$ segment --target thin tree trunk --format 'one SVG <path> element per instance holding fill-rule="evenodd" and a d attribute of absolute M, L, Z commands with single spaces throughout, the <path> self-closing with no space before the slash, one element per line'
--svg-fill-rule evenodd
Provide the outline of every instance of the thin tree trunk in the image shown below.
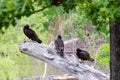
<path fill-rule="evenodd" d="M 110 80 L 120 80 L 120 21 L 115 21 L 117 22 L 110 22 L 110 48 L 111 46 L 110 51 Z"/>

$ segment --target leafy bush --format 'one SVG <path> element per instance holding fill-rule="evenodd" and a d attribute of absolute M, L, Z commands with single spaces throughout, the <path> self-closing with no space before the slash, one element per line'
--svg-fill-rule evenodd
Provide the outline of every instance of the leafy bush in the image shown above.
<path fill-rule="evenodd" d="M 110 57 L 110 45 L 108 44 L 104 44 L 102 45 L 98 48 L 99 50 L 99 55 L 98 53 L 95 57 L 97 61 L 97 63 L 106 67 L 109 67 Z"/>

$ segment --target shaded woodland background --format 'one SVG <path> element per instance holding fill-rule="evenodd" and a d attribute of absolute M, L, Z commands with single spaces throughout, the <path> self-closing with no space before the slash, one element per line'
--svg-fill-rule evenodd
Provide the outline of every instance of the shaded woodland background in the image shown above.
<path fill-rule="evenodd" d="M 41 11 L 31 14 L 27 17 L 28 16 L 21 16 L 21 18 L 19 19 L 15 19 L 16 21 L 14 27 L 11 22 L 7 27 L 3 24 L 1 28 L 0 37 L 0 80 L 12 80 L 16 78 L 16 77 L 29 76 L 39 76 L 43 74 L 44 66 L 44 62 L 43 62 L 31 57 L 20 53 L 18 48 L 18 44 L 19 44 L 24 41 L 24 40 L 26 37 L 23 33 L 23 26 L 27 24 L 30 24 L 32 29 L 36 31 L 36 32 L 39 37 L 43 42 L 42 44 L 48 44 L 48 45 L 56 38 L 57 34 L 61 34 L 63 36 L 63 40 L 67 40 L 78 37 L 80 39 L 79 46 L 82 49 L 87 50 L 90 54 L 95 60 L 95 62 L 93 65 L 95 68 L 108 74 L 109 74 L 109 68 L 110 54 L 109 35 L 110 35 L 109 30 L 109 25 L 107 21 L 106 24 L 102 25 L 94 25 L 91 20 L 89 20 L 86 15 L 81 13 L 83 13 L 82 6 L 83 5 L 79 5 L 72 9 L 68 11 L 70 12 L 66 12 L 63 6 L 53 6 L 49 8 L 47 8 Z M 64 73 L 54 68 L 55 67 L 48 66 L 47 75 L 56 74 L 64 74 Z M 33 5 L 37 10 L 39 8 L 36 4 L 35 2 Z M 12 9 L 13 7 L 11 6 L 12 4 L 8 5 L 7 0 L 5 4 L 6 4 Z M 4 14 L 4 16 L 11 16 L 8 14 Z M 101 17 L 97 19 L 99 19 L 104 20 Z M 3 4 L 2 1 L 0 4 Z M 101 26 L 102 27 L 97 27 L 97 26 Z M 10 20 L 8 19 L 6 18 L 6 20 Z"/>

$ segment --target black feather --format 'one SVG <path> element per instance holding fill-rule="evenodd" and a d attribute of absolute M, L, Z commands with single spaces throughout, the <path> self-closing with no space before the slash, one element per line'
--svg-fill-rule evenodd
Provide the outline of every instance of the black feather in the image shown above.
<path fill-rule="evenodd" d="M 39 43 L 42 43 L 42 40 L 39 39 L 35 32 L 36 31 L 34 31 L 31 29 L 30 29 L 29 25 L 25 25 L 23 29 L 24 34 L 30 39 Z"/>
<path fill-rule="evenodd" d="M 75 50 L 77 51 L 76 54 L 79 59 L 84 60 L 88 60 L 92 62 L 94 61 L 94 59 L 90 57 L 89 53 L 86 51 L 82 50 L 78 48 Z"/>
<path fill-rule="evenodd" d="M 60 56 L 64 57 L 64 43 L 61 36 L 62 35 L 58 35 L 56 40 L 55 41 L 55 48 L 57 52 Z"/>

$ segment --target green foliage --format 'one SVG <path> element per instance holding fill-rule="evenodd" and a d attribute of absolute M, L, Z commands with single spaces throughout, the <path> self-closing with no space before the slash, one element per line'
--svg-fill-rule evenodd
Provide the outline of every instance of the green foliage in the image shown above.
<path fill-rule="evenodd" d="M 71 10 L 75 8 L 75 4 L 76 5 L 74 0 L 66 0 L 62 5 L 64 9 L 68 14 L 69 10 Z"/>
<path fill-rule="evenodd" d="M 23 41 L 25 37 L 25 35 L 23 33 L 23 26 L 26 24 L 30 24 L 32 28 L 33 29 L 34 29 L 37 34 L 38 34 L 39 38 L 43 40 L 43 43 L 48 43 L 49 38 L 48 35 L 48 26 L 44 26 L 45 23 L 48 23 L 48 21 L 47 17 L 42 14 L 43 13 L 38 13 L 33 15 L 28 18 L 24 17 L 20 20 L 18 25 L 15 27 L 10 26 L 7 30 L 6 29 L 4 34 L 1 34 L 0 41 L 0 55 L 1 59 L 0 62 L 1 68 L 5 68 L 4 69 L 0 71 L 1 76 L 0 79 L 3 80 L 12 80 L 17 77 L 25 76 L 29 76 L 34 74 L 34 70 L 33 67 L 34 67 L 33 63 L 34 63 L 31 57 L 28 56 L 20 53 L 18 48 L 18 44 L 22 42 L 23 42 Z M 42 63 L 40 66 L 43 65 Z M 6 72 L 4 71 L 5 69 L 6 71 Z"/>
<path fill-rule="evenodd" d="M 92 2 L 85 1 L 83 4 L 79 4 L 79 7 L 80 11 L 79 9 L 80 13 L 82 9 L 82 14 L 83 12 L 86 16 L 86 18 L 87 18 L 93 22 L 93 24 L 99 26 L 99 29 L 101 29 L 101 26 L 106 27 L 108 25 L 109 21 L 109 15 L 108 11 L 109 11 L 108 7 L 105 5 L 108 5 L 108 1 L 107 0 L 105 1 L 101 1 L 97 0 L 96 2 L 96 0 L 92 0 Z"/>
<path fill-rule="evenodd" d="M 15 26 L 16 24 L 16 20 L 21 19 L 22 16 L 27 16 L 27 17 L 35 13 L 43 10 L 49 8 L 51 8 L 51 6 L 55 6 L 51 4 L 51 0 L 28 0 L 30 1 L 24 0 L 8 0 L 10 1 L 6 0 L 1 0 L 0 3 L 0 20 L 1 20 L 0 25 L 0 29 L 1 31 L 2 27 L 8 28 L 7 27 L 12 24 L 13 25 Z M 63 6 L 65 11 L 68 12 L 69 10 L 74 8 L 75 6 L 75 1 L 73 0 L 65 0 L 61 2 L 61 0 L 60 1 L 62 4 L 59 6 Z"/>
<path fill-rule="evenodd" d="M 16 20 L 21 19 L 22 16 L 29 16 L 35 12 L 37 11 L 36 6 L 39 7 L 43 7 L 47 5 L 48 5 L 48 1 L 50 3 L 49 1 L 51 0 L 28 0 L 30 1 L 26 0 L 1 0 L 0 3 L 0 21 L 1 19 L 0 24 L 0 29 L 2 29 L 2 27 L 6 27 L 7 28 L 10 24 L 11 26 L 11 24 L 15 26 L 16 24 Z"/>
<path fill-rule="evenodd" d="M 111 21 L 118 20 L 120 19 L 120 1 L 116 0 L 110 0 L 109 3 L 108 7 L 109 5 L 109 16 L 111 20 Z"/>
<path fill-rule="evenodd" d="M 0 77 L 1 75 L 0 79 L 3 80 L 12 80 L 13 77 L 15 77 L 14 70 L 15 70 L 13 65 L 15 65 L 14 61 L 13 61 L 8 57 L 5 58 L 1 57 L 0 58 L 1 58 L 0 63 Z M 9 72 L 10 72 L 10 73 L 9 74 Z M 11 76 L 11 77 L 10 78 L 10 76 Z"/>
<path fill-rule="evenodd" d="M 12 80 L 16 77 L 27 76 L 34 75 L 39 70 L 36 70 L 34 74 L 34 68 L 35 66 L 33 65 L 34 61 L 31 57 L 28 56 L 20 53 L 18 48 L 18 44 L 22 42 L 23 42 L 24 38 L 26 38 L 22 31 L 24 25 L 29 24 L 34 31 L 35 29 L 35 31 L 39 37 L 43 42 L 43 43 L 48 44 L 49 42 L 49 28 L 54 28 L 55 22 L 56 22 L 56 18 L 57 16 L 62 14 L 66 20 L 65 19 L 66 25 L 65 26 L 66 30 L 65 35 L 72 34 L 72 38 L 77 36 L 81 39 L 79 40 L 83 40 L 84 36 L 85 28 L 86 24 L 88 21 L 88 17 L 94 22 L 102 27 L 99 27 L 99 28 L 95 26 L 92 27 L 97 30 L 98 29 L 100 28 L 100 32 L 105 36 L 103 37 L 109 38 L 109 35 L 106 37 L 106 33 L 110 34 L 109 33 L 109 27 L 108 23 L 109 19 L 108 12 L 108 8 L 104 6 L 109 4 L 107 2 L 107 0 L 106 1 L 105 3 L 101 1 L 97 0 L 100 2 L 94 1 L 93 3 L 93 0 L 65 0 L 65 3 L 63 3 L 59 6 L 54 6 L 47 8 L 44 9 L 43 12 L 40 12 L 33 14 L 34 12 L 47 6 L 50 5 L 51 1 L 52 0 L 28 0 L 30 1 L 24 0 L 1 0 L 0 5 L 1 10 L 0 13 L 0 20 L 1 20 L 0 24 L 1 24 L 0 28 L 5 32 L 4 34 L 0 32 L 0 59 L 1 57 L 0 64 L 0 80 Z M 100 54 L 99 54 L 95 56 L 98 62 L 99 63 L 106 66 L 107 65 L 109 64 L 109 45 L 105 44 L 105 45 L 100 46 L 99 51 L 100 49 Z M 36 66 L 38 67 L 42 67 L 42 71 L 39 72 L 42 72 L 43 70 L 43 64 L 40 63 L 40 66 Z M 15 20 L 17 24 L 15 27 L 11 26 L 11 24 L 15 24 Z M 9 25 L 10 23 L 10 25 L 6 31 L 6 26 L 8 26 Z M 93 30 L 93 33 L 96 34 L 95 30 Z M 65 13 L 65 11 L 69 12 L 70 13 Z M 106 31 L 108 32 L 104 33 L 102 33 Z M 99 3 L 101 4 L 99 6 L 98 2 Z M 102 19 L 105 17 L 105 20 Z M 102 22 L 99 24 L 98 23 L 98 22 Z M 101 5 L 103 6 L 105 7 L 101 7 Z M 73 25 L 71 26 L 71 22 Z M 86 16 L 87 13 L 88 16 Z M 105 25 L 102 24 L 106 23 L 105 24 Z M 70 27 L 70 26 L 73 27 L 71 28 Z M 72 9 L 74 10 L 69 10 Z M 105 16 L 100 16 L 103 15 Z M 71 32 L 70 31 L 72 28 Z M 74 33 L 73 31 L 74 28 Z"/>
<path fill-rule="evenodd" d="M 9 26 L 7 30 L 2 29 L 6 32 L 3 35 L 1 32 L 0 37 L 0 56 L 1 60 L 0 61 L 0 66 L 1 64 L 0 68 L 4 68 L 4 69 L 0 71 L 0 80 L 12 80 L 16 78 L 17 77 L 25 76 L 36 75 L 34 74 L 39 75 L 36 73 L 42 74 L 43 70 L 43 62 L 42 64 L 39 60 L 39 66 L 34 65 L 34 60 L 30 57 L 21 53 L 18 48 L 18 44 L 22 42 L 23 42 L 23 41 L 26 37 L 23 33 L 23 26 L 27 24 L 29 24 L 34 31 L 35 29 L 35 31 L 39 37 L 43 42 L 44 44 L 48 44 L 49 40 L 49 35 L 48 28 L 49 22 L 52 17 L 52 19 L 56 16 L 52 16 L 54 17 L 48 15 L 48 14 L 44 14 L 44 13 L 41 12 L 34 14 L 28 17 L 22 17 L 21 20 L 17 21 L 18 23 L 15 27 L 11 26 Z M 53 7 L 54 12 L 55 10 L 54 14 L 57 15 L 57 9 L 56 11 Z M 36 70 L 33 69 L 36 68 L 41 68 L 40 71 Z M 49 14 L 53 14 L 54 13 L 49 13 Z"/>
<path fill-rule="evenodd" d="M 0 43 L 0 59 L 1 57 L 0 64 L 0 79 L 3 80 L 12 80 L 16 77 L 19 76 L 23 76 L 27 74 L 27 75 L 31 75 L 30 71 L 32 71 L 32 66 L 27 67 L 29 66 L 27 65 L 33 64 L 30 61 L 30 57 L 24 55 L 19 52 L 18 46 L 18 42 L 22 41 L 23 40 L 23 36 L 21 36 L 21 32 L 19 27 L 18 29 L 11 27 L 9 27 L 7 31 L 1 36 Z"/>
<path fill-rule="evenodd" d="M 97 63 L 104 66 L 109 67 L 110 57 L 110 45 L 108 44 L 104 44 L 102 45 L 98 48 L 99 50 L 99 55 L 98 53 L 95 57 L 97 61 Z"/>
<path fill-rule="evenodd" d="M 109 22 L 112 21 L 119 20 L 120 18 L 120 8 L 119 4 L 120 2 L 117 0 L 112 1 L 108 0 L 89 0 L 91 1 L 85 0 L 76 0 L 76 3 L 79 8 L 80 15 L 81 14 L 85 14 L 86 18 L 92 21 L 93 24 L 96 25 L 96 30 L 100 32 L 108 33 L 109 32 L 108 26 L 109 28 Z M 110 34 L 106 34 L 108 35 Z"/>
<path fill-rule="evenodd" d="M 86 14 L 86 16 L 90 21 L 91 19 L 93 23 L 101 28 L 101 26 L 103 26 L 102 29 L 108 25 L 109 21 L 118 20 L 120 19 L 120 10 L 119 1 L 117 0 L 112 1 L 106 0 L 101 0 L 103 1 L 99 0 L 63 0 L 60 6 L 62 6 L 65 11 L 68 12 L 70 11 L 68 10 L 74 9 L 76 5 L 80 8 L 80 13 Z M 16 20 L 21 18 L 23 16 L 29 16 L 36 12 L 42 11 L 40 9 L 44 8 L 45 7 L 50 8 L 48 9 L 52 8 L 48 6 L 55 6 L 51 4 L 51 0 L 28 0 L 30 1 L 24 0 L 1 0 L 0 3 L 0 21 L 1 19 L 0 25 L 0 29 L 2 29 L 2 27 L 7 27 L 11 24 L 14 25 L 16 24 Z M 56 8 L 57 10 L 57 7 Z"/>

